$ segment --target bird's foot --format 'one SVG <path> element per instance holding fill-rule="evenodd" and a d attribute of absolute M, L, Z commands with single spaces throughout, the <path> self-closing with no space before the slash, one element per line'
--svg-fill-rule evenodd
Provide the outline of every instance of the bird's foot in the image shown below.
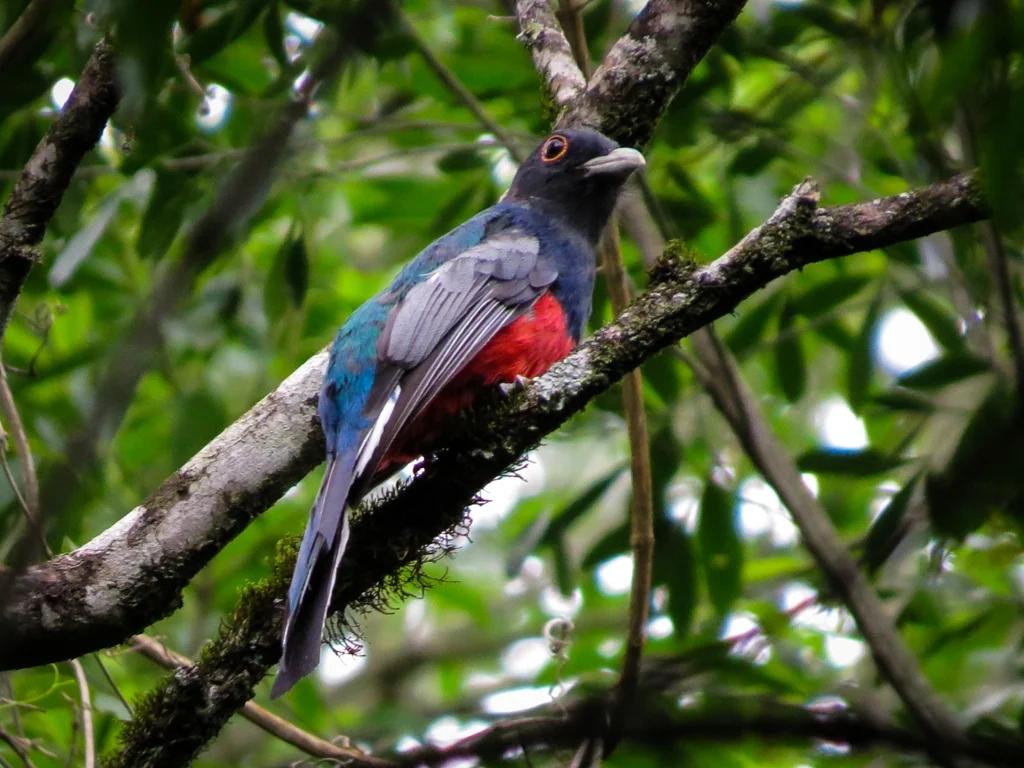
<path fill-rule="evenodd" d="M 522 391 L 533 379 L 521 375 L 517 375 L 514 381 L 510 382 L 505 382 L 499 383 L 498 387 L 503 396 L 510 397 L 517 392 Z"/>

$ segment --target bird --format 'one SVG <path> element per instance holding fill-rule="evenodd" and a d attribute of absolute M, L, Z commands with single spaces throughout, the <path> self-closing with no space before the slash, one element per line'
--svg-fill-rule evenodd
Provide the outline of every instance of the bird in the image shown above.
<path fill-rule="evenodd" d="M 278 670 L 271 694 L 275 699 L 318 666 L 323 629 L 336 577 L 349 537 L 348 511 L 383 478 L 421 456 L 455 414 L 470 407 L 481 392 L 541 375 L 579 342 L 590 313 L 599 241 L 627 177 L 646 163 L 639 150 L 623 147 L 597 131 L 567 128 L 548 135 L 520 165 L 506 194 L 497 202 L 425 247 L 383 290 L 360 306 L 340 328 L 332 345 L 318 403 L 318 413 L 326 444 L 326 468 L 298 551 L 286 605 Z"/>

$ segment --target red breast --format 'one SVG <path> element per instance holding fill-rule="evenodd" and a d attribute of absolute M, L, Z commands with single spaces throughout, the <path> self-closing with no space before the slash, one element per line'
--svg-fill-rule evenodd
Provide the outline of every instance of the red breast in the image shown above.
<path fill-rule="evenodd" d="M 541 375 L 573 349 L 573 340 L 568 331 L 565 313 L 557 300 L 548 292 L 537 300 L 531 310 L 498 332 L 495 336 L 434 399 L 421 416 L 405 430 L 382 461 L 377 473 L 384 473 L 398 464 L 405 464 L 422 455 L 424 450 L 442 431 L 446 422 L 453 414 L 469 407 L 481 390 L 502 383 L 514 382 L 519 375 L 530 378 Z"/>

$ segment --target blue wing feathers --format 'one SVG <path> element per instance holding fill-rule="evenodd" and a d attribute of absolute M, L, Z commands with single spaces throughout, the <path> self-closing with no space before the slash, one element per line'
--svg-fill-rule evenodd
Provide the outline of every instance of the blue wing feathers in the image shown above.
<path fill-rule="evenodd" d="M 289 593 L 280 665 L 271 696 L 282 694 L 318 665 L 322 631 L 348 535 L 347 511 L 365 492 L 380 459 L 404 423 L 416 415 L 477 348 L 548 289 L 565 309 L 571 335 L 578 340 L 589 312 L 594 275 L 592 248 L 583 238 L 525 206 L 502 202 L 484 211 L 429 245 L 398 273 L 391 285 L 353 313 L 335 337 L 318 407 L 328 449 L 327 468 L 301 544 Z M 532 243 L 532 255 L 520 251 L 513 238 L 490 254 L 481 248 L 481 259 L 468 264 L 465 276 L 458 269 L 443 274 L 455 296 L 438 294 L 399 325 L 403 338 L 392 351 L 408 348 L 409 366 L 380 352 L 381 344 L 386 348 L 399 312 L 395 310 L 414 287 L 423 283 L 435 270 L 491 237 L 511 228 L 525 234 L 524 241 Z M 421 333 L 432 337 L 427 349 L 409 347 Z M 480 296 L 467 303 L 458 299 L 463 290 Z M 450 332 L 426 333 L 433 326 L 450 328 Z M 411 321 L 416 333 L 404 338 Z M 390 398 L 392 411 L 380 416 Z M 472 289 L 488 284 L 486 293 Z"/>
<path fill-rule="evenodd" d="M 319 661 L 322 632 L 335 582 L 336 574 L 348 540 L 349 527 L 347 513 L 349 491 L 352 483 L 355 453 L 330 458 L 300 547 L 288 596 L 288 611 L 282 638 L 282 657 L 271 693 L 275 698 L 291 688 L 299 679 L 315 669 Z"/>

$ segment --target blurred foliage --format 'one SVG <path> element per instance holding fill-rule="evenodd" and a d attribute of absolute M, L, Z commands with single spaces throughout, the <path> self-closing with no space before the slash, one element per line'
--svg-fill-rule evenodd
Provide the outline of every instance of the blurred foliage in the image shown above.
<path fill-rule="evenodd" d="M 893 194 L 979 164 L 997 216 L 988 240 L 973 228 L 809 268 L 766 288 L 718 326 L 770 419 L 850 547 L 860 553 L 935 689 L 970 723 L 1018 731 L 1024 716 L 1021 408 L 995 261 L 1006 260 L 1012 303 L 1021 303 L 1024 12 L 1017 0 L 755 0 L 694 73 L 647 149 L 652 205 L 668 236 L 682 236 L 703 258 L 712 259 L 773 210 L 776 200 L 806 175 L 821 180 L 830 205 Z M 63 199 L 7 334 L 4 359 L 42 478 L 64 458 L 68 438 L 111 393 L 95 390 L 98 373 L 121 354 L 126 326 L 243 149 L 259 136 L 317 54 L 312 38 L 323 20 L 353 49 L 338 79 L 323 86 L 267 199 L 233 248 L 205 271 L 184 308 L 169 317 L 157 356 L 116 429 L 71 505 L 49 520 L 52 545 L 73 548 L 107 527 L 330 338 L 342 320 L 426 243 L 500 196 L 513 165 L 399 31 L 368 35 L 350 0 L 187 0 L 174 3 L 54 2 L 31 48 L 0 76 L 0 180 L 5 196 L 100 34 L 109 29 L 120 47 L 125 103 Z M 445 739 L 527 701 L 547 702 L 549 688 L 606 679 L 619 662 L 626 617 L 628 472 L 620 399 L 613 390 L 536 452 L 527 485 L 511 478 L 495 484 L 462 551 L 437 569 L 444 583 L 387 616 L 365 616 L 362 656 L 324 659 L 321 677 L 304 681 L 274 710 L 326 739 L 342 733 L 378 751 L 424 738 Z M 650 654 L 688 658 L 702 676 L 679 701 L 687 708 L 738 694 L 900 713 L 843 607 L 834 605 L 787 518 L 681 360 L 666 353 L 645 366 L 658 518 Z M 546 131 L 539 82 L 501 3 L 410 0 L 403 6 L 429 46 L 525 149 Z M 318 477 L 307 478 L 214 559 L 186 590 L 184 608 L 150 630 L 178 652 L 196 655 L 245 584 L 263 576 L 276 541 L 301 531 Z M 35 766 L 78 764 L 82 753 L 74 678 L 67 664 L 8 674 L 0 689 L 0 729 L 29 738 Z M 608 765 L 769 766 L 927 765 L 927 758 L 822 742 L 786 743 L 750 738 L 656 749 L 624 743 Z M 129 703 L 164 672 L 123 647 L 102 654 L 109 681 L 92 657 L 83 660 L 92 689 L 98 749 L 110 750 Z M 236 718 L 198 762 L 199 766 L 276 765 L 298 759 L 295 750 Z M 593 53 L 610 45 L 639 3 L 596 0 L 584 12 Z M 0 561 L 22 533 L 21 513 L 5 480 L 0 487 Z M 543 625 L 565 614 L 576 624 L 564 664 L 547 653 Z M 726 657 L 696 653 L 709 643 L 756 627 L 761 633 Z M 0 4 L 0 29 L 8 30 L 27 2 Z M 641 254 L 626 241 L 627 264 L 638 285 L 644 282 Z M 609 320 L 608 303 L 599 287 L 593 326 Z M 19 761 L 0 740 L 5 765 Z"/>

